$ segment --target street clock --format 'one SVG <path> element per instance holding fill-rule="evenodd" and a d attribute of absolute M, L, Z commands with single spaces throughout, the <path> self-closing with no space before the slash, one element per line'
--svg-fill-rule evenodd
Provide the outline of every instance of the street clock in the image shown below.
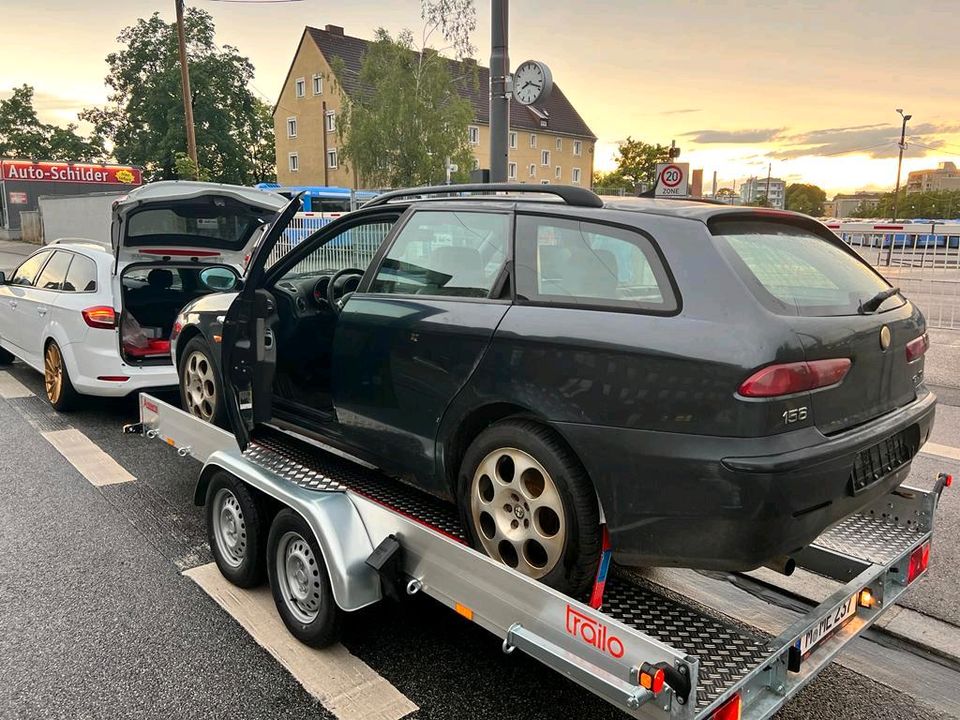
<path fill-rule="evenodd" d="M 529 60 L 520 64 L 513 75 L 513 98 L 522 105 L 527 106 L 540 102 L 548 101 L 553 89 L 552 73 L 545 63 L 534 60 Z"/>

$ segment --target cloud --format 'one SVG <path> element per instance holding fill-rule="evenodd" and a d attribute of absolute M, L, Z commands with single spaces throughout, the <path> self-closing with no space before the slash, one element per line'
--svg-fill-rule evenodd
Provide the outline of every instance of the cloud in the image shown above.
<path fill-rule="evenodd" d="M 723 130 L 697 130 L 685 133 L 683 137 L 689 137 L 694 142 L 700 144 L 713 144 L 717 143 L 732 144 L 740 144 L 768 142 L 779 137 L 785 128 L 769 128 L 765 129 Z"/>
<path fill-rule="evenodd" d="M 679 109 L 669 110 L 662 111 L 656 114 L 663 115 L 674 115 L 695 113 L 704 111 L 702 108 L 687 108 L 683 109 Z"/>
<path fill-rule="evenodd" d="M 886 158 L 897 156 L 901 129 L 900 124 L 878 124 L 814 130 L 782 137 L 780 147 L 770 154 L 775 158 L 781 160 L 791 159 L 803 156 L 828 156 L 862 152 L 873 158 Z M 905 156 L 923 156 L 928 149 L 941 147 L 945 142 L 938 136 L 960 131 L 960 125 L 921 123 L 913 126 L 908 125 L 908 146 Z"/>

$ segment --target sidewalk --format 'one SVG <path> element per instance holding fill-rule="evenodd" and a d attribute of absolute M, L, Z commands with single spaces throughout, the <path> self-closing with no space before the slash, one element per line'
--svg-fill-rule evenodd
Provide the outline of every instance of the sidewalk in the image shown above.
<path fill-rule="evenodd" d="M 9 272 L 16 268 L 19 265 L 23 258 L 37 250 L 39 246 L 34 244 L 20 241 L 8 240 L 0 240 L 0 271 Z"/>

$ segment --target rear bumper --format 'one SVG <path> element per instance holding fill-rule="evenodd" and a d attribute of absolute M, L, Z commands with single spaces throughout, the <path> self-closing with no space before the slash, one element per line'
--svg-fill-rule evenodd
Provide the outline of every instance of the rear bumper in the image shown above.
<path fill-rule="evenodd" d="M 598 492 L 616 558 L 625 564 L 691 567 L 724 570 L 752 570 L 771 558 L 792 553 L 812 542 L 825 528 L 899 486 L 909 473 L 909 461 L 854 496 L 849 476 L 857 453 L 898 432 L 917 425 L 921 446 L 930 434 L 935 412 L 935 395 L 926 391 L 913 403 L 857 429 L 828 438 L 811 428 L 763 438 L 715 437 L 563 423 L 554 424 L 581 458 Z"/>
<path fill-rule="evenodd" d="M 118 349 L 111 344 L 103 343 L 99 347 L 91 343 L 71 343 L 63 349 L 63 355 L 71 381 L 78 392 L 88 395 L 112 397 L 120 397 L 142 390 L 174 387 L 178 385 L 177 371 L 172 364 L 139 367 L 129 365 L 120 358 Z M 125 381 L 110 381 L 100 380 L 101 377 L 127 377 Z"/>

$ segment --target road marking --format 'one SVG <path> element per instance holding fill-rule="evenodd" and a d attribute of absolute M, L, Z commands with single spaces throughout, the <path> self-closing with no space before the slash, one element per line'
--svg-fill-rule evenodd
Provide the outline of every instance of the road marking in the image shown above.
<path fill-rule="evenodd" d="M 960 448 L 928 442 L 923 445 L 920 451 L 922 453 L 934 455 L 960 461 Z"/>
<path fill-rule="evenodd" d="M 281 663 L 305 689 L 341 720 L 396 720 L 417 711 L 418 707 L 385 679 L 339 644 L 322 650 L 310 648 L 297 641 L 287 630 L 278 616 L 270 589 L 245 590 L 235 587 L 224 578 L 213 562 L 184 572 L 238 622 L 255 640 Z"/>
<path fill-rule="evenodd" d="M 62 456 L 93 485 L 98 487 L 132 481 L 136 479 L 80 431 L 70 427 L 70 429 L 42 432 L 41 435 L 60 452 Z"/>
<path fill-rule="evenodd" d="M 0 374 L 0 397 L 6 399 L 28 397 L 34 395 L 27 387 L 22 384 L 8 372 L 2 371 Z"/>

